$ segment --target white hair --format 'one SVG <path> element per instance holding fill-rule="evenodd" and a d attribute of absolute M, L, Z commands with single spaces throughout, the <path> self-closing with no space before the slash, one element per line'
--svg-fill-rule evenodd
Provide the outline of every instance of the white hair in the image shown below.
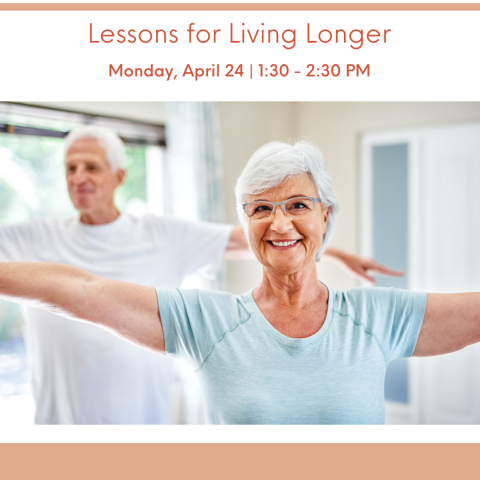
<path fill-rule="evenodd" d="M 73 142 L 80 139 L 89 138 L 96 139 L 105 152 L 107 160 L 113 171 L 125 168 L 126 161 L 125 148 L 123 142 L 116 133 L 111 130 L 102 127 L 94 126 L 84 126 L 73 130 L 65 137 L 65 155 Z"/>
<path fill-rule="evenodd" d="M 325 250 L 332 236 L 339 209 L 339 205 L 333 187 L 332 181 L 326 170 L 322 154 L 317 147 L 307 141 L 301 141 L 292 145 L 280 142 L 271 142 L 258 149 L 251 157 L 237 181 L 235 189 L 237 205 L 237 210 L 241 223 L 247 228 L 246 215 L 242 205 L 246 203 L 246 195 L 262 193 L 276 186 L 286 179 L 298 174 L 309 174 L 313 181 L 324 208 L 330 208 L 327 226 L 322 245 L 317 255 L 317 261 Z"/>

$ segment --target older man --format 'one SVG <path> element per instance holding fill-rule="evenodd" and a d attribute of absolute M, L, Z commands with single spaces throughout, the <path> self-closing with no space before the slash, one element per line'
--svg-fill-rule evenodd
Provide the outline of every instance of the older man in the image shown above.
<path fill-rule="evenodd" d="M 159 217 L 148 214 L 139 218 L 118 211 L 114 204 L 114 192 L 126 178 L 124 145 L 114 133 L 95 127 L 85 127 L 72 132 L 66 139 L 66 178 L 70 197 L 80 216 L 66 220 L 41 219 L 0 227 L 0 261 L 34 261 L 63 263 L 80 267 L 100 276 L 161 288 L 178 288 L 187 275 L 200 272 L 216 273 L 222 258 L 249 257 L 242 227 L 187 221 L 175 218 Z M 160 424 L 171 423 L 170 388 L 175 379 L 174 361 L 141 349 L 97 327 L 81 322 L 69 322 L 45 311 L 27 308 L 24 312 L 27 326 L 27 343 L 32 362 L 33 393 L 36 405 L 35 423 L 40 424 Z M 388 274 L 396 273 L 375 263 L 337 250 L 330 250 L 325 253 L 340 261 L 353 273 L 368 278 L 368 269 Z"/>

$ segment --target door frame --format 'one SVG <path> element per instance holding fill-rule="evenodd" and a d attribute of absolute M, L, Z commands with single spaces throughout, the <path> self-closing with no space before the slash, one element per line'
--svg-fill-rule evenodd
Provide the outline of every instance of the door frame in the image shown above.
<path fill-rule="evenodd" d="M 418 243 L 413 240 L 418 238 L 419 211 L 413 207 L 418 204 L 417 194 L 422 190 L 418 188 L 419 177 L 418 172 L 421 155 L 421 138 L 427 129 L 410 129 L 404 130 L 374 132 L 363 135 L 361 144 L 360 187 L 360 254 L 367 257 L 373 257 L 373 225 L 372 152 L 373 146 L 397 144 L 407 144 L 408 152 L 408 189 L 407 196 L 410 200 L 408 206 L 408 226 L 409 230 L 408 241 L 408 268 L 410 273 L 408 284 L 408 290 L 415 290 L 417 286 L 418 271 L 415 267 L 418 254 Z M 420 411 L 421 407 L 420 396 L 420 373 L 417 359 L 411 357 L 407 360 L 409 401 L 407 404 L 391 401 L 385 401 L 386 423 L 399 424 L 419 424 L 421 419 Z"/>

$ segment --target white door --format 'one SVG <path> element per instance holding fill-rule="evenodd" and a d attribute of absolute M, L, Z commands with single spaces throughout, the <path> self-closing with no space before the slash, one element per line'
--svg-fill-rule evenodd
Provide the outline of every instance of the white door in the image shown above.
<path fill-rule="evenodd" d="M 410 208 L 419 212 L 411 214 L 412 228 L 411 246 L 412 258 L 412 281 L 416 290 L 447 293 L 474 291 L 480 291 L 480 124 L 431 129 L 425 132 L 418 138 L 418 158 L 410 161 L 411 175 L 416 192 L 411 191 L 414 201 Z M 418 419 L 421 424 L 480 424 L 480 345 L 478 344 L 452 354 L 422 359 L 416 362 L 418 369 L 419 392 Z"/>
<path fill-rule="evenodd" d="M 372 168 L 373 150 L 380 145 L 396 145 L 404 143 L 408 145 L 408 183 L 407 187 L 408 209 L 408 289 L 431 292 L 457 292 L 480 291 L 480 124 L 466 124 L 453 126 L 425 128 L 405 131 L 371 134 L 364 137 L 362 158 L 363 184 L 363 253 L 372 255 L 375 229 L 373 210 L 374 174 Z M 387 402 L 387 423 L 456 424 L 480 424 L 480 345 L 474 345 L 456 353 L 442 356 L 408 360 L 408 403 Z"/>

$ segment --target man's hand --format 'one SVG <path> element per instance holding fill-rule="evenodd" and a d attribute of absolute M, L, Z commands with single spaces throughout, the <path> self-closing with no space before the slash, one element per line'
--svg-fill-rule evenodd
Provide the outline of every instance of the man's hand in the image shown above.
<path fill-rule="evenodd" d="M 239 225 L 233 226 L 231 235 L 224 254 L 224 258 L 230 260 L 246 260 L 255 258 L 252 251 L 249 247 L 248 242 L 245 235 L 243 227 Z"/>
<path fill-rule="evenodd" d="M 398 277 L 403 276 L 403 272 L 390 269 L 371 259 L 348 253 L 342 250 L 334 248 L 327 248 L 324 254 L 325 258 L 335 262 L 342 266 L 345 270 L 354 276 L 363 280 L 365 280 L 372 284 L 376 284 L 376 279 L 368 273 L 374 272 L 385 275 Z"/>

